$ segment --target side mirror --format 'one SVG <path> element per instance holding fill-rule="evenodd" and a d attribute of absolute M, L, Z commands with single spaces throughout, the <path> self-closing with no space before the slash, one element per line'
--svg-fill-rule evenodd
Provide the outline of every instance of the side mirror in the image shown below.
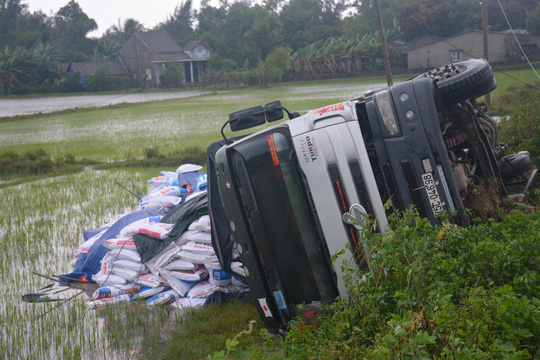
<path fill-rule="evenodd" d="M 266 113 L 266 117 L 268 122 L 273 122 L 284 118 L 284 114 L 282 105 L 281 101 L 277 100 L 269 103 L 264 106 L 264 112 Z"/>
<path fill-rule="evenodd" d="M 264 110 L 262 106 L 256 106 L 254 107 L 234 112 L 229 115 L 229 121 L 230 127 L 233 132 L 242 130 L 250 128 L 256 126 L 261 125 L 265 123 L 265 119 Z"/>

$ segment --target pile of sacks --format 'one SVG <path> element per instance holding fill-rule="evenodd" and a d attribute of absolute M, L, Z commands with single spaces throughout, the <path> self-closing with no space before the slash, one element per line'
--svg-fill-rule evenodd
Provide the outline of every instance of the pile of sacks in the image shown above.
<path fill-rule="evenodd" d="M 170 304 L 180 308 L 201 307 L 206 301 L 207 297 L 217 291 L 230 292 L 247 292 L 247 284 L 221 270 L 219 262 L 211 243 L 211 223 L 208 215 L 202 216 L 192 222 L 189 227 L 179 238 L 172 242 L 151 259 L 143 263 L 133 238 L 134 234 L 144 234 L 155 239 L 166 239 L 175 225 L 159 222 L 163 216 L 179 203 L 189 201 L 206 192 L 206 173 L 198 173 L 196 189 L 191 189 L 178 183 L 178 173 L 198 171 L 202 167 L 193 165 L 181 165 L 176 172 L 161 172 L 161 176 L 149 180 L 150 190 L 140 201 L 137 209 L 151 209 L 159 215 L 141 219 L 127 225 L 113 238 L 107 240 L 102 244 L 109 250 L 102 259 L 100 271 L 92 276 L 92 280 L 100 285 L 86 305 L 92 308 L 101 307 L 112 303 L 144 300 L 147 305 Z M 94 244 L 114 222 L 101 227 L 101 231 L 78 247 L 74 262 L 81 254 L 89 251 Z M 239 261 L 234 261 L 231 266 L 235 272 L 245 276 L 242 265 Z M 237 252 L 232 258 L 239 257 Z"/>

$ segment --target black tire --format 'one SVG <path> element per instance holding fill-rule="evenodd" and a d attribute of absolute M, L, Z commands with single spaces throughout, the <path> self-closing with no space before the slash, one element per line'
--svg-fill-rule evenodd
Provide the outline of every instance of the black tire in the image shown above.
<path fill-rule="evenodd" d="M 501 176 L 504 182 L 509 181 L 523 174 L 532 168 L 533 164 L 532 160 L 528 151 L 522 151 L 506 156 L 501 160 L 499 164 Z"/>
<path fill-rule="evenodd" d="M 444 105 L 452 105 L 468 99 L 474 99 L 479 97 L 494 90 L 497 86 L 491 67 L 485 59 L 470 59 L 464 61 L 451 64 L 436 68 L 423 74 L 419 77 L 429 77 L 433 79 L 435 90 Z"/>

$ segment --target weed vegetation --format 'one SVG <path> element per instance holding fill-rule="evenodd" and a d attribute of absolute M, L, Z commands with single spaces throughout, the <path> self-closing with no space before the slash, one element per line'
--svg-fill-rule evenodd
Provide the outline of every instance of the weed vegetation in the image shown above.
<path fill-rule="evenodd" d="M 509 107 L 515 107 L 515 109 L 509 117 L 504 118 L 500 123 L 500 127 L 501 131 L 500 136 L 502 142 L 509 146 L 509 153 L 525 150 L 530 152 L 533 158 L 534 164 L 540 164 L 540 95 L 539 93 L 540 83 L 536 83 L 536 88 L 528 87 L 516 87 L 510 88 L 499 100 Z"/>
<path fill-rule="evenodd" d="M 256 350 L 251 351 L 252 358 L 279 359 L 485 359 L 535 359 L 540 357 L 540 302 L 539 298 L 540 258 L 538 251 L 540 247 L 540 214 L 515 210 L 506 215 L 501 213 L 501 222 L 493 220 L 467 228 L 446 224 L 435 227 L 411 210 L 392 218 L 392 231 L 385 235 L 369 232 L 365 233 L 365 241 L 371 261 L 371 272 L 364 273 L 343 264 L 348 270 L 348 283 L 349 299 L 339 298 L 334 304 L 327 306 L 317 326 L 305 326 L 300 318 L 292 327 L 279 349 L 270 354 Z"/>
<path fill-rule="evenodd" d="M 0 280 L 0 358 L 60 358 L 205 358 L 246 357 L 268 359 L 325 358 L 538 358 L 539 301 L 538 280 L 540 218 L 538 213 L 514 212 L 467 229 L 444 225 L 436 228 L 409 212 L 393 221 L 393 231 L 385 236 L 367 233 L 366 239 L 372 258 L 372 271 L 367 275 L 350 270 L 350 298 L 328 306 L 318 328 L 296 324 L 283 341 L 263 330 L 252 304 L 216 305 L 187 316 L 168 308 L 149 309 L 136 303 L 119 305 L 104 311 L 90 311 L 83 304 L 83 296 L 57 303 L 28 304 L 21 301 L 21 295 L 51 283 L 31 273 L 58 274 L 67 273 L 76 248 L 83 242 L 82 233 L 114 220 L 117 216 L 134 210 L 138 201 L 115 183 L 128 185 L 131 178 L 143 192 L 146 188 L 146 180 L 186 162 L 204 164 L 204 152 L 209 143 L 221 139 L 220 128 L 230 112 L 280 99 L 289 110 L 302 112 L 355 97 L 366 91 L 384 87 L 384 82 L 369 84 L 349 80 L 275 85 L 266 89 L 246 89 L 191 98 L 23 117 L 0 123 Z M 523 102 L 524 111 L 501 123 L 502 137 L 513 149 L 526 149 L 535 154 L 539 111 L 526 107 L 538 100 L 533 93 L 495 101 L 507 105 Z"/>

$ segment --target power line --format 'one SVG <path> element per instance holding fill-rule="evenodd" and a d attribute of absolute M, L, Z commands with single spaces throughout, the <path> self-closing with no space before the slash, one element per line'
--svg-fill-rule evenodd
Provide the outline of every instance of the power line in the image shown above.
<path fill-rule="evenodd" d="M 497 0 L 501 10 L 512 33 L 512 34 L 522 53 L 533 71 L 540 80 L 540 75 L 538 74 L 529 60 L 522 47 L 509 21 L 500 1 L 501 0 Z"/>
<path fill-rule="evenodd" d="M 491 65 L 493 69 L 513 79 L 522 84 L 527 86 L 540 92 L 540 88 L 525 82 Z M 454 45 L 448 42 L 447 40 L 437 37 L 437 40 L 449 45 L 452 49 L 462 51 L 466 55 L 470 57 L 474 57 L 472 55 L 459 49 Z M 397 13 L 398 15 L 400 11 L 390 4 L 386 2 L 386 6 L 390 8 Z M 416 25 L 412 21 L 405 18 L 409 23 Z M 533 70 L 538 77 L 538 75 L 533 67 Z M 529 64 L 531 64 L 528 59 L 525 55 Z M 537 3 L 539 1 L 531 0 Z M 512 32 L 515 36 L 513 29 Z M 500 5 L 500 0 L 498 0 L 498 1 Z M 502 13 L 504 14 L 506 18 L 506 14 Z M 524 54 L 523 48 L 522 51 Z M 519 46 L 519 41 L 518 44 Z"/>

